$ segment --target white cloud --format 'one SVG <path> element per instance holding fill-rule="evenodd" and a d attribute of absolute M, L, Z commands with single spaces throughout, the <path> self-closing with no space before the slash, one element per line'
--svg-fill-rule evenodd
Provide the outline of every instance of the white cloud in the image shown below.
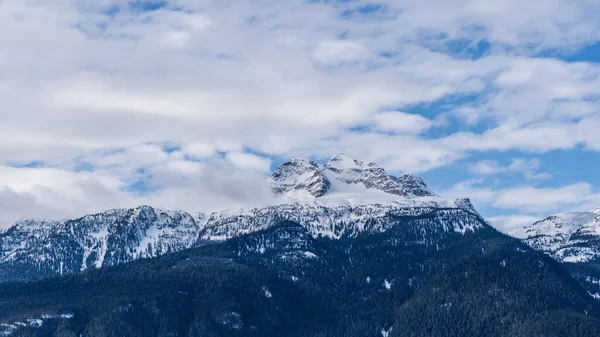
<path fill-rule="evenodd" d="M 503 166 L 495 160 L 484 160 L 471 164 L 470 170 L 473 174 L 482 176 L 502 174 L 521 174 L 528 179 L 548 179 L 551 175 L 548 173 L 542 173 L 538 172 L 542 165 L 541 161 L 537 159 L 532 159 L 514 158 L 509 165 Z"/>
<path fill-rule="evenodd" d="M 400 133 L 418 134 L 430 128 L 434 122 L 418 114 L 410 114 L 398 111 L 396 112 L 389 111 L 376 114 L 374 118 L 377 130 Z"/>
<path fill-rule="evenodd" d="M 449 164 L 460 158 L 462 154 L 447 147 L 433 140 L 428 141 L 420 140 L 411 135 L 395 134 L 367 133 L 339 132 L 333 137 L 319 142 L 318 147 L 311 147 L 292 151 L 290 157 L 317 157 L 323 159 L 329 159 L 333 154 L 340 153 L 352 154 L 352 157 L 371 162 L 375 162 L 388 170 L 412 173 L 418 173 Z"/>
<path fill-rule="evenodd" d="M 6 226 L 19 219 L 27 217 L 59 218 L 82 215 L 87 211 L 92 212 L 119 205 L 124 207 L 131 206 L 131 200 L 120 193 L 120 189 L 124 187 L 124 183 L 111 176 L 86 172 L 72 172 L 49 168 L 13 168 L 0 166 L 0 214 L 0 227 Z"/>
<path fill-rule="evenodd" d="M 141 178 L 161 188 L 146 197 L 161 204 L 196 202 L 199 207 L 215 199 L 225 205 L 238 197 L 209 198 L 186 185 L 218 194 L 218 188 L 199 177 L 211 177 L 209 165 L 223 165 L 239 173 L 261 178 L 271 165 L 269 158 L 299 156 L 325 158 L 344 151 L 396 171 L 421 172 L 447 165 L 474 152 L 515 150 L 536 153 L 581 147 L 600 152 L 599 127 L 600 65 L 582 62 L 574 63 L 536 56 L 546 49 L 560 54 L 600 40 L 599 2 L 591 0 L 549 0 L 543 5 L 513 0 L 475 0 L 381 1 L 382 9 L 372 16 L 355 12 L 366 0 L 339 3 L 278 1 L 258 2 L 200 2 L 188 0 L 169 1 L 166 7 L 152 11 L 130 10 L 128 1 L 107 0 L 91 2 L 74 1 L 6 0 L 1 3 L 0 96 L 2 100 L 0 131 L 0 165 L 43 161 L 50 171 L 10 168 L 11 181 L 4 179 L 6 195 L 20 194 L 24 203 L 33 202 L 46 214 L 71 214 L 47 209 L 63 209 L 75 195 L 84 195 L 90 204 L 72 206 L 74 212 L 90 208 L 92 201 L 101 207 L 126 205 L 143 200 L 122 189 Z M 457 100 L 466 94 L 479 97 L 471 103 L 453 107 L 442 106 L 427 116 L 397 111 L 447 98 Z M 483 57 L 473 60 L 447 46 L 454 41 L 474 46 L 482 40 L 493 45 Z M 468 121 L 462 132 L 439 133 L 441 116 L 457 116 Z M 530 162 L 487 168 L 500 174 L 523 170 L 532 177 L 539 174 Z M 166 152 L 159 144 L 173 144 L 176 150 Z M 122 9 L 113 16 L 106 13 L 113 5 Z M 83 162 L 91 172 L 75 172 Z M 501 195 L 480 189 L 479 195 Z M 61 181 L 70 188 L 53 185 L 52 181 Z M 96 200 L 91 191 L 96 192 L 105 203 Z M 539 210 L 542 205 L 528 205 Z"/>
<path fill-rule="evenodd" d="M 66 169 L 50 168 L 26 168 L 0 167 L 0 228 L 4 228 L 21 219 L 28 218 L 58 219 L 78 217 L 90 213 L 113 208 L 133 207 L 144 204 L 167 209 L 182 209 L 191 212 L 210 212 L 227 208 L 234 208 L 251 205 L 261 205 L 269 202 L 273 197 L 265 182 L 265 174 L 240 170 L 222 161 L 204 164 L 170 158 L 166 162 L 146 168 L 146 174 L 136 173 L 134 166 L 121 162 L 122 166 L 114 167 L 110 170 L 99 170 L 95 172 L 74 172 Z M 131 190 L 126 183 L 135 180 L 143 181 L 153 189 L 151 194 L 141 190 Z"/>
<path fill-rule="evenodd" d="M 457 151 L 476 151 L 480 152 L 492 150 L 498 150 L 502 151 L 511 150 L 519 150 L 524 152 L 539 153 L 544 153 L 552 150 L 561 149 L 572 149 L 581 144 L 591 147 L 596 146 L 598 137 L 595 133 L 591 133 L 591 129 L 595 123 L 595 120 L 584 119 L 578 122 L 572 123 L 546 122 L 515 128 L 507 125 L 488 130 L 480 134 L 468 132 L 461 132 L 453 134 L 440 140 L 440 142 Z"/>
<path fill-rule="evenodd" d="M 205 143 L 190 143 L 192 144 L 187 144 L 180 150 L 185 154 L 194 158 L 206 158 L 211 157 L 216 154 L 216 147 L 211 144 Z"/>
<path fill-rule="evenodd" d="M 270 170 L 271 164 L 271 160 L 252 154 L 248 153 L 236 152 L 231 152 L 226 155 L 226 159 L 230 162 L 235 166 L 242 169 L 253 170 L 257 170 L 266 172 Z"/>
<path fill-rule="evenodd" d="M 339 66 L 345 63 L 350 63 L 362 61 L 372 58 L 373 56 L 369 49 L 364 46 L 360 42 L 344 40 L 338 40 L 319 43 L 312 52 L 313 59 L 323 66 Z"/>
<path fill-rule="evenodd" d="M 544 217 L 541 215 L 510 215 L 489 217 L 487 220 L 496 228 L 504 232 L 505 233 L 514 235 L 518 231 L 522 229 L 526 226 L 530 225 L 542 219 Z"/>
<path fill-rule="evenodd" d="M 539 187 L 528 185 L 493 187 L 484 185 L 482 179 L 474 179 L 458 183 L 448 190 L 441 193 L 449 197 L 469 196 L 477 208 L 493 214 L 486 219 L 498 229 L 509 234 L 514 234 L 524 226 L 529 225 L 550 215 L 563 212 L 590 211 L 600 206 L 600 191 L 588 183 L 583 182 L 553 187 Z"/>
<path fill-rule="evenodd" d="M 556 187 L 537 187 L 526 185 L 512 187 L 496 188 L 481 186 L 481 180 L 469 180 L 457 184 L 449 190 L 443 192 L 444 195 L 453 196 L 468 196 L 477 204 L 484 206 L 507 210 L 511 210 L 514 212 L 548 214 L 553 212 L 583 210 L 593 209 L 593 204 L 600 204 L 600 192 L 595 191 L 593 187 L 588 183 L 578 183 Z"/>

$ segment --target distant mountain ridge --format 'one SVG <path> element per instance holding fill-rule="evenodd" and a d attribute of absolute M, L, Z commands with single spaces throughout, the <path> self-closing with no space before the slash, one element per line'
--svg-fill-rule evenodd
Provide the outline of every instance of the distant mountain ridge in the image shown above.
<path fill-rule="evenodd" d="M 474 230 L 484 221 L 467 199 L 447 200 L 434 194 L 420 178 L 410 175 L 398 177 L 389 175 L 374 163 L 365 163 L 341 154 L 335 156 L 321 168 L 311 160 L 293 159 L 280 165 L 266 182 L 280 199 L 276 204 L 215 212 L 211 214 L 191 214 L 181 211 L 169 211 L 143 206 L 137 208 L 112 210 L 71 220 L 57 221 L 21 221 L 0 235 L 0 281 L 37 279 L 54 275 L 72 273 L 124 263 L 143 258 L 150 258 L 186 249 L 212 241 L 220 241 L 266 229 L 281 221 L 294 221 L 304 226 L 314 238 L 321 236 L 335 239 L 387 231 L 394 217 L 418 217 L 438 211 L 447 231 L 463 233 Z"/>
<path fill-rule="evenodd" d="M 522 239 L 525 243 L 534 249 L 548 254 L 556 260 L 563 263 L 575 278 L 595 297 L 600 299 L 600 208 L 587 212 L 579 212 L 563 213 L 547 217 L 523 228 L 513 234 Z"/>
<path fill-rule="evenodd" d="M 0 235 L 0 270 L 0 279 L 28 279 L 35 274 L 40 277 L 78 272 L 131 261 L 136 259 L 154 257 L 190 247 L 197 239 L 200 229 L 199 223 L 201 216 L 196 219 L 186 212 L 176 211 L 165 211 L 146 206 L 131 209 L 119 209 L 88 215 L 78 219 L 59 221 L 21 221 Z"/>
<path fill-rule="evenodd" d="M 593 259 L 600 257 L 600 247 L 589 243 L 596 243 L 600 237 L 600 208 L 590 212 L 582 212 L 564 213 L 550 216 L 531 225 L 525 227 L 521 230 L 515 233 L 533 248 L 547 253 L 559 261 L 564 262 L 587 262 Z"/>

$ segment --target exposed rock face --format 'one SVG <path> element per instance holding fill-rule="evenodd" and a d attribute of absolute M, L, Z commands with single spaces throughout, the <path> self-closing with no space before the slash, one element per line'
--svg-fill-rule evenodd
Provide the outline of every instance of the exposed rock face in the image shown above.
<path fill-rule="evenodd" d="M 421 178 L 417 176 L 411 174 L 407 174 L 399 177 L 391 177 L 395 182 L 401 186 L 402 190 L 402 195 L 411 198 L 418 197 L 433 196 L 437 195 L 432 191 L 429 188 Z"/>
<path fill-rule="evenodd" d="M 319 167 L 315 162 L 303 159 L 293 159 L 282 164 L 277 168 L 268 182 L 270 186 L 276 194 L 281 194 L 290 193 L 291 195 L 298 194 L 305 194 L 316 198 L 325 195 L 328 191 L 331 185 L 330 181 L 323 173 Z"/>
<path fill-rule="evenodd" d="M 413 197 L 436 196 L 427 186 L 421 178 L 411 175 L 405 175 L 397 177 L 387 174 L 385 170 L 374 163 L 366 163 L 349 157 L 343 154 L 340 154 L 333 157 L 324 167 L 325 174 L 329 177 L 348 184 L 359 185 L 363 185 L 368 189 L 373 189 L 403 197 Z"/>
<path fill-rule="evenodd" d="M 361 184 L 368 189 L 376 189 L 388 193 L 403 196 L 401 186 L 381 168 L 374 163 L 365 163 L 361 161 L 353 159 L 345 155 L 341 154 L 333 157 L 325 164 L 324 169 L 327 176 L 347 184 Z"/>

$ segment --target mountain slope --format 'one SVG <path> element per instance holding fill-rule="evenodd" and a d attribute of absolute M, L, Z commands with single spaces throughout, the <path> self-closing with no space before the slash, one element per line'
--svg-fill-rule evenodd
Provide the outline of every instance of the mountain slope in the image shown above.
<path fill-rule="evenodd" d="M 132 209 L 113 210 L 83 217 L 78 219 L 62 221 L 26 221 L 18 223 L 0 236 L 0 281 L 13 280 L 24 280 L 83 271 L 92 268 L 98 268 L 131 261 L 136 259 L 153 257 L 188 248 L 197 240 L 201 224 L 186 212 L 164 211 L 145 206 Z"/>
<path fill-rule="evenodd" d="M 394 225 L 386 232 L 361 233 L 356 236 L 337 239 L 313 236 L 305 226 L 292 221 L 281 221 L 266 229 L 220 242 L 156 258 L 33 283 L 0 285 L 0 325 L 13 336 L 89 336 L 93 337 L 166 336 L 300 336 L 304 337 L 363 336 L 452 336 L 456 335 L 517 336 L 564 336 L 591 335 L 600 330 L 599 305 L 574 281 L 560 265 L 545 255 L 533 251 L 517 240 L 502 235 L 483 222 L 475 230 L 463 233 L 445 230 L 444 222 L 436 212 L 413 218 L 390 218 Z M 561 316 L 561 325 L 557 330 L 551 320 Z"/>
<path fill-rule="evenodd" d="M 558 261 L 564 263 L 573 276 L 581 282 L 591 294 L 600 299 L 600 208 L 592 212 L 584 212 L 564 213 L 550 216 L 531 225 L 527 226 L 514 234 L 519 237 L 532 248 L 545 253 L 551 256 Z"/>

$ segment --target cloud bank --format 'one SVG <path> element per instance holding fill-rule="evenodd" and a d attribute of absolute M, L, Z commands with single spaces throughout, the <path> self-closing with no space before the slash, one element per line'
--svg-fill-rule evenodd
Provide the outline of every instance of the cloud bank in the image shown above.
<path fill-rule="evenodd" d="M 585 52 L 600 42 L 600 2 L 553 0 L 543 3 L 501 0 L 353 1 L 159 1 L 5 0 L 0 5 L 2 49 L 0 53 L 0 206 L 5 225 L 21 217 L 66 217 L 108 208 L 150 203 L 160 207 L 202 210 L 214 207 L 232 207 L 267 198 L 259 182 L 281 160 L 296 156 L 323 160 L 340 151 L 379 164 L 391 171 L 425 174 L 456 166 L 472 176 L 449 175 L 439 188 L 471 196 L 494 216 L 536 216 L 547 212 L 586 207 L 596 201 L 597 190 L 585 175 L 565 181 L 539 158 L 557 152 L 600 152 L 600 69 L 598 53 Z M 504 175 L 518 176 L 524 171 L 523 181 L 506 181 L 507 186 L 466 184 L 472 179 L 491 179 Z M 535 205 L 519 197 L 524 194 L 539 200 Z"/>

